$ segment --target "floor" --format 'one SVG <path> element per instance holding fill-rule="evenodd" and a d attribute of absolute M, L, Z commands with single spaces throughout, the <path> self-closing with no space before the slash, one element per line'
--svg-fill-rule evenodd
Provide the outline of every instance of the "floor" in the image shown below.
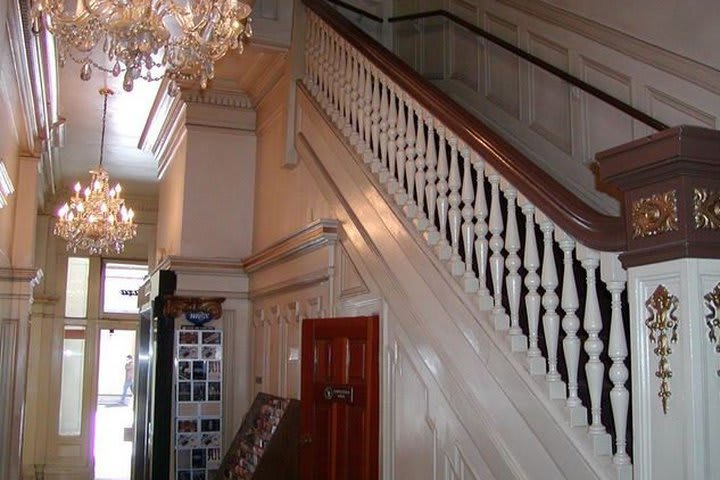
<path fill-rule="evenodd" d="M 132 441 L 124 441 L 125 428 L 132 426 L 133 416 L 132 397 L 126 400 L 130 405 L 125 405 L 116 402 L 98 405 L 96 415 L 95 432 L 96 430 L 94 451 L 95 459 L 95 480 L 130 480 L 132 445 Z"/>

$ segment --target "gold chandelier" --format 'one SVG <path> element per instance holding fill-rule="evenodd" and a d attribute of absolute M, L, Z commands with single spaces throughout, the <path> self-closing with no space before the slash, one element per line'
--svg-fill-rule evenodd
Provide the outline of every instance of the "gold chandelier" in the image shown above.
<path fill-rule="evenodd" d="M 232 49 L 243 49 L 242 41 L 252 35 L 250 20 L 251 6 L 245 0 L 32 0 L 33 31 L 38 32 L 43 24 L 56 40 L 60 65 L 68 58 L 82 65 L 80 76 L 85 81 L 91 77 L 93 68 L 118 76 L 124 72 L 123 89 L 132 91 L 134 81 L 140 78 L 151 81 L 169 78 L 168 94 L 175 96 L 179 90 L 178 82 L 198 82 L 203 89 L 214 76 L 214 63 Z"/>
<path fill-rule="evenodd" d="M 74 195 L 58 211 L 58 215 L 53 232 L 67 241 L 67 250 L 74 253 L 78 250 L 86 250 L 91 254 L 122 253 L 125 241 L 135 238 L 138 227 L 133 223 L 134 211 L 126 207 L 125 201 L 121 196 L 121 186 L 110 187 L 109 174 L 102 167 L 107 106 L 107 96 L 113 94 L 112 90 L 103 87 L 99 92 L 104 97 L 101 141 L 99 166 L 94 170 L 90 170 L 91 180 L 88 186 L 83 189 L 79 181 L 74 188 Z"/>

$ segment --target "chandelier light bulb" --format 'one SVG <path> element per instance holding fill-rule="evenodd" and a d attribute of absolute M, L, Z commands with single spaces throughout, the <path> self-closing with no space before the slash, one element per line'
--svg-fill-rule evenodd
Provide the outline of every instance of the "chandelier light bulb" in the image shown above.
<path fill-rule="evenodd" d="M 177 93 L 170 87 L 177 82 L 198 82 L 205 86 L 214 73 L 207 65 L 213 65 L 231 49 L 242 50 L 242 41 L 252 36 L 251 18 L 251 2 L 247 0 L 142 0 L 127 1 L 107 0 L 90 0 L 75 3 L 64 0 L 30 0 L 33 31 L 38 32 L 43 26 L 55 37 L 61 66 L 66 58 L 82 64 L 80 76 L 84 81 L 91 78 L 93 68 L 118 76 L 124 72 L 123 89 L 131 92 L 135 80 L 157 81 L 165 78 L 169 80 L 168 93 Z"/>

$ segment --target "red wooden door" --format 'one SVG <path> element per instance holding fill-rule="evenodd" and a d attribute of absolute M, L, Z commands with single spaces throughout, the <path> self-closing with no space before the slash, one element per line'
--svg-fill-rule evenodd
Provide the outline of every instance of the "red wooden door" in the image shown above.
<path fill-rule="evenodd" d="M 301 480 L 378 480 L 378 449 L 379 387 L 378 316 L 364 317 L 313 319 L 303 320 L 302 335 L 301 421 L 300 456 Z"/>

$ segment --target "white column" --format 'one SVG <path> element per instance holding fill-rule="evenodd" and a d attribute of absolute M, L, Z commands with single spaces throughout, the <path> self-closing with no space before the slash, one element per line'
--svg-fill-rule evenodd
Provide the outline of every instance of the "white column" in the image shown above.
<path fill-rule="evenodd" d="M 650 265 L 628 268 L 628 294 L 630 306 L 630 338 L 632 365 L 633 450 L 634 476 L 635 480 L 706 479 L 717 478 L 720 471 L 720 381 L 717 371 L 720 367 L 720 357 L 709 337 L 708 317 L 716 318 L 717 312 L 708 307 L 703 297 L 713 291 L 720 282 L 720 260 L 698 259 L 679 259 Z M 657 372 L 672 374 L 665 378 L 665 387 Z M 670 348 L 666 355 L 660 355 L 663 344 Z M 660 393 L 667 392 L 664 405 Z"/>

